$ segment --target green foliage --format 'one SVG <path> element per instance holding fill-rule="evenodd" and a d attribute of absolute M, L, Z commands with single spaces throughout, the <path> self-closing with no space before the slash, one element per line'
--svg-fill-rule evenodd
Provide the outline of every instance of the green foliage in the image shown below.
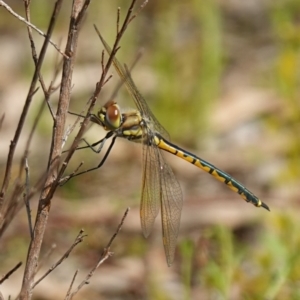
<path fill-rule="evenodd" d="M 205 2 L 201 1 L 192 1 L 189 3 L 182 3 L 167 10 L 164 15 L 165 29 L 161 30 L 161 22 L 154 23 L 155 37 L 155 42 L 156 46 L 151 55 L 153 60 L 155 70 L 159 79 L 159 85 L 155 95 L 157 102 L 155 111 L 158 117 L 167 127 L 171 133 L 172 137 L 177 140 L 182 138 L 182 132 L 186 133 L 185 141 L 192 144 L 192 133 L 196 131 L 200 137 L 206 130 L 208 125 L 208 116 L 213 103 L 218 94 L 220 74 L 222 65 L 221 40 L 221 20 L 219 8 L 214 1 Z M 186 19 L 182 19 L 182 10 L 186 15 Z M 181 130 L 177 131 L 180 125 Z"/>
<path fill-rule="evenodd" d="M 199 278 L 199 282 L 205 286 L 210 293 L 215 294 L 222 299 L 228 299 L 229 294 L 232 283 L 232 276 L 235 264 L 234 261 L 233 245 L 232 236 L 231 232 L 222 226 L 217 226 L 210 229 L 205 233 L 211 242 L 211 247 L 209 248 L 207 264 L 205 266 L 198 274 Z"/>
<path fill-rule="evenodd" d="M 183 241 L 180 247 L 182 259 L 182 283 L 185 288 L 188 300 L 192 286 L 197 286 L 206 294 L 208 299 L 299 299 L 299 284 L 300 272 L 299 268 L 300 254 L 298 250 L 300 246 L 300 223 L 296 214 L 285 212 L 283 213 L 274 213 L 265 219 L 264 225 L 259 225 L 259 234 L 255 239 L 251 238 L 245 239 L 241 244 L 241 240 L 234 236 L 232 231 L 222 226 L 215 226 L 202 231 L 201 239 L 206 241 L 197 250 L 190 240 Z M 195 285 L 195 277 L 197 280 Z"/>
<path fill-rule="evenodd" d="M 280 180 L 285 179 L 289 181 L 299 180 L 300 172 L 300 142 L 298 137 L 300 133 L 300 107 L 299 103 L 300 91 L 300 43 L 299 24 L 300 2 L 296 0 L 281 1 L 277 0 L 274 4 L 270 13 L 274 34 L 278 47 L 278 53 L 274 65 L 274 86 L 277 90 L 283 103 L 283 113 L 278 120 L 273 120 L 272 125 L 272 129 L 283 131 L 283 134 L 288 134 L 290 137 L 287 145 L 285 154 L 288 162 L 286 169 Z"/>
<path fill-rule="evenodd" d="M 182 241 L 179 246 L 181 257 L 182 255 L 181 270 L 182 282 L 184 286 L 185 292 L 185 299 L 190 299 L 191 297 L 191 293 L 192 273 L 192 260 L 194 253 L 194 249 L 195 251 L 193 244 L 191 240 L 185 239 L 187 240 Z"/>

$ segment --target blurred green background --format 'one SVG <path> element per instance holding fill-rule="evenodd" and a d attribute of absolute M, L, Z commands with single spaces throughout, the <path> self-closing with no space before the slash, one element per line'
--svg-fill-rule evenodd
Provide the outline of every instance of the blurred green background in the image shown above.
<path fill-rule="evenodd" d="M 200 170 L 170 155 L 166 155 L 182 187 L 184 198 L 181 227 L 174 265 L 169 269 L 166 264 L 161 237 L 161 228 L 159 220 L 147 241 L 142 235 L 139 220 L 139 204 L 141 185 L 141 146 L 125 141 L 118 141 L 104 166 L 99 170 L 75 178 L 56 192 L 41 254 L 46 254 L 54 242 L 57 246 L 52 255 L 43 264 L 41 274 L 62 255 L 73 241 L 80 228 L 84 228 L 88 236 L 83 244 L 79 245 L 67 261 L 37 287 L 35 299 L 63 299 L 75 269 L 79 269 L 78 282 L 88 272 L 116 229 L 126 208 L 130 206 L 131 210 L 122 230 L 112 246 L 113 255 L 97 272 L 78 297 L 84 299 L 300 299 L 300 236 L 299 232 L 300 118 L 300 2 L 296 0 L 208 1 L 188 0 L 184 1 L 151 1 L 130 25 L 122 41 L 118 56 L 119 60 L 129 65 L 142 49 L 143 55 L 132 72 L 133 79 L 154 113 L 170 134 L 172 142 L 207 160 L 235 177 L 269 205 L 271 213 L 244 203 L 239 196 Z M 0 22 L 0 114 L 5 113 L 5 121 L 2 127 L 0 147 L 0 174 L 3 174 L 9 143 L 13 136 L 34 69 L 25 26 L 2 8 Z M 91 5 L 79 39 L 70 110 L 80 113 L 93 91 L 101 72 L 101 58 L 102 46 L 93 28 L 95 23 L 110 45 L 115 38 L 117 8 L 121 6 L 121 18 L 123 18 L 130 1 L 95 1 Z M 22 210 L 6 232 L 0 244 L 0 270 L 3 274 L 20 260 L 25 262 L 29 240 L 26 212 Z M 52 124 L 49 112 L 45 109 L 30 151 L 29 160 L 32 182 L 45 170 L 48 157 Z M 53 3 L 49 1 L 32 1 L 31 10 L 32 23 L 46 32 Z M 70 4 L 66 0 L 52 39 L 64 49 L 68 27 Z M 29 130 L 43 97 L 40 90 L 36 95 L 16 155 L 15 175 Z M 72 172 L 80 161 L 84 161 L 84 168 L 93 167 L 102 157 L 87 149 L 76 153 L 67 172 Z M 17 294 L 22 276 L 22 269 L 12 276 L 0 289 L 5 296 Z M 49 85 L 57 57 L 54 48 L 50 47 L 42 72 Z M 116 72 L 112 69 L 113 78 L 105 87 L 98 101 L 97 110 L 108 99 L 118 80 Z M 90 142 L 100 140 L 106 133 L 94 124 L 85 135 Z M 126 90 L 122 89 L 115 100 L 125 109 L 134 105 Z M 19 1 L 10 1 L 9 5 L 22 16 L 25 12 Z M 51 100 L 54 110 L 59 96 L 56 91 Z M 38 50 L 44 40 L 34 33 Z M 37 205 L 36 198 L 32 204 L 33 216 Z M 70 116 L 67 123 L 71 125 L 75 118 Z"/>

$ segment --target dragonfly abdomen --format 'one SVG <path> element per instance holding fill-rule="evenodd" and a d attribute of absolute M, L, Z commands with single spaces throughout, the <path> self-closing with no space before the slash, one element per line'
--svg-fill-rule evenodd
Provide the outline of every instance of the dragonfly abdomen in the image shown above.
<path fill-rule="evenodd" d="M 264 207 L 265 209 L 269 210 L 268 206 L 264 203 L 243 185 L 228 174 L 206 161 L 185 150 L 184 150 L 161 137 L 160 135 L 156 134 L 154 138 L 155 144 L 161 149 L 179 157 L 192 164 L 215 177 L 218 180 L 224 183 L 232 190 L 240 195 L 247 202 L 249 202 L 258 207 Z"/>

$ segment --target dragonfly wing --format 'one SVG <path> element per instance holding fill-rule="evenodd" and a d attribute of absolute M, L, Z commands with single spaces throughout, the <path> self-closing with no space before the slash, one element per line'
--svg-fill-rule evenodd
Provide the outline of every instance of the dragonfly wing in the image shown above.
<path fill-rule="evenodd" d="M 183 202 L 183 198 L 181 189 L 179 184 L 171 168 L 165 161 L 162 155 L 158 149 L 156 150 L 159 152 L 160 169 L 160 173 L 161 201 L 162 222 L 163 236 L 163 241 L 167 262 L 170 267 L 173 262 L 176 246 L 177 238 L 179 230 L 180 224 L 181 213 Z"/>
<path fill-rule="evenodd" d="M 170 139 L 169 135 L 165 128 L 161 125 L 152 112 L 144 98 L 140 93 L 135 85 L 130 73 L 130 72 L 126 66 L 126 64 L 124 69 L 119 71 L 118 70 L 117 66 L 115 65 L 116 68 L 119 74 L 121 73 L 119 72 L 121 71 L 122 75 L 120 75 L 135 103 L 139 110 L 142 114 L 142 116 L 147 118 L 152 127 L 152 130 L 160 133 L 166 140 Z M 122 64 L 121 66 L 120 62 L 118 67 L 122 67 Z"/>
<path fill-rule="evenodd" d="M 138 90 L 131 77 L 131 75 L 127 67 L 122 65 L 114 55 L 113 62 L 114 66 L 121 79 L 126 86 L 126 87 L 134 101 L 138 109 L 141 113 L 143 117 L 147 117 L 152 125 L 154 131 L 158 132 L 167 140 L 169 140 L 169 134 L 159 122 L 153 114 L 145 100 Z M 101 35 L 98 30 L 96 30 L 98 35 L 108 54 L 113 53 L 110 47 Z"/>
<path fill-rule="evenodd" d="M 170 266 L 173 262 L 177 238 L 179 230 L 182 205 L 182 195 L 180 186 L 173 173 L 172 169 L 165 161 L 159 149 L 154 145 L 148 145 L 151 140 L 151 133 L 157 132 L 168 141 L 170 136 L 153 114 L 144 98 L 139 92 L 132 79 L 129 70 L 124 66 L 114 56 L 113 63 L 115 68 L 134 101 L 144 120 L 147 124 L 144 129 L 148 131 L 145 136 L 143 148 L 143 168 L 142 191 L 141 209 L 140 209 L 142 228 L 145 238 L 149 235 L 152 229 L 156 217 L 159 211 L 159 206 L 161 206 L 162 215 L 163 241 L 168 265 Z M 112 50 L 103 38 L 98 30 L 96 30 L 100 39 L 108 53 L 111 54 Z"/>
<path fill-rule="evenodd" d="M 159 199 L 160 201 L 160 177 L 157 157 L 156 156 L 157 149 L 152 146 L 145 145 L 144 143 L 143 148 L 143 169 L 142 188 L 142 192 L 140 212 L 142 230 L 145 237 L 148 237 L 153 227 L 154 221 L 158 214 L 160 206 Z"/>

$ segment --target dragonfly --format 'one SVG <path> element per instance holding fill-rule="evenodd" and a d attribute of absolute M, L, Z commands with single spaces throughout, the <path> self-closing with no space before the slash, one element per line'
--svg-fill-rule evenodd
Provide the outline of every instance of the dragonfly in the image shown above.
<path fill-rule="evenodd" d="M 108 155 L 117 137 L 123 138 L 133 142 L 142 144 L 143 153 L 142 157 L 143 161 L 142 190 L 141 196 L 140 213 L 141 224 L 143 235 L 147 238 L 150 234 L 159 211 L 161 211 L 162 233 L 164 249 L 168 266 L 171 266 L 174 260 L 177 239 L 179 231 L 181 214 L 183 203 L 183 197 L 181 188 L 171 168 L 164 158 L 161 150 L 168 152 L 192 164 L 210 174 L 218 180 L 224 183 L 232 190 L 240 195 L 246 202 L 250 202 L 257 207 L 262 207 L 268 210 L 270 208 L 242 184 L 231 176 L 203 159 L 189 152 L 170 142 L 169 134 L 158 121 L 150 109 L 147 103 L 137 88 L 126 65 L 122 65 L 114 55 L 113 62 L 114 66 L 123 83 L 126 87 L 134 101 L 137 108 L 123 112 L 115 100 L 109 100 L 97 113 L 91 116 L 91 121 L 103 127 L 108 133 L 105 138 L 91 145 L 87 144 L 93 147 L 100 143 L 99 149 L 94 151 L 99 153 L 104 143 L 108 138 L 113 137 L 113 140 L 102 161 L 97 167 L 87 170 L 88 171 L 100 168 Z M 97 33 L 104 47 L 109 55 L 113 52 L 96 27 Z"/>

